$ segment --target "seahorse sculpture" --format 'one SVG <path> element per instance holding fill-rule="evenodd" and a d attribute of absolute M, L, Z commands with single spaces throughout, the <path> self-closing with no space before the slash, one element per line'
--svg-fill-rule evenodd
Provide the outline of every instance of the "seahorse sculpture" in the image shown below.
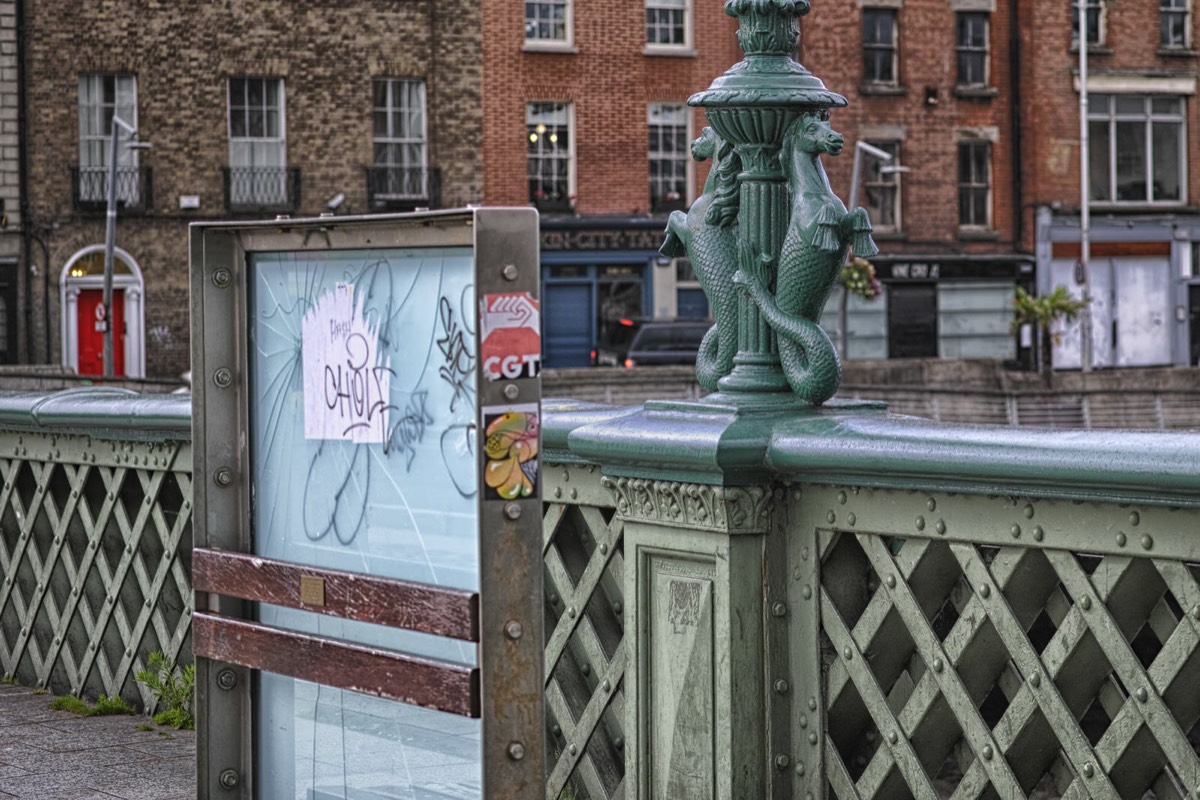
<path fill-rule="evenodd" d="M 737 177 L 742 168 L 734 147 L 706 126 L 692 145 L 692 157 L 699 162 L 711 157 L 713 162 L 701 196 L 695 201 L 687 213 L 675 211 L 670 215 L 666 231 L 666 239 L 659 252 L 670 258 L 688 255 L 703 289 L 710 302 L 715 323 L 704 336 L 697 357 L 696 367 L 698 383 L 709 391 L 717 390 L 717 381 L 732 370 L 737 346 L 737 290 L 731 279 L 737 270 L 736 221 L 739 205 Z"/>
<path fill-rule="evenodd" d="M 845 138 L 830 127 L 827 109 L 817 109 L 803 113 L 784 134 L 780 157 L 792 202 L 791 217 L 777 263 L 776 287 L 774 294 L 752 270 L 738 270 L 733 282 L 744 287 L 776 334 L 783 371 L 795 394 L 817 406 L 834 395 L 840 382 L 841 364 L 836 349 L 817 321 L 844 265 L 848 247 L 852 244 L 856 255 L 870 257 L 879 252 L 871 236 L 871 226 L 864 208 L 849 211 L 833 192 L 819 157 L 822 153 L 839 154 Z M 762 254 L 746 253 L 744 257 L 763 259 Z"/>

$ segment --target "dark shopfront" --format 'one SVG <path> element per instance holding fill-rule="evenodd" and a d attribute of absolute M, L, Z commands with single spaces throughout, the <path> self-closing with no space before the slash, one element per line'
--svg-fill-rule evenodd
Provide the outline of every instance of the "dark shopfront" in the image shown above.
<path fill-rule="evenodd" d="M 1032 289 L 1033 279 L 1032 260 L 1019 256 L 922 256 L 882 254 L 871 260 L 885 291 L 882 304 L 871 301 L 852 304 L 850 326 L 851 357 L 880 358 L 982 358 L 1023 359 L 1026 355 L 1024 347 L 1016 346 L 1010 329 L 1013 295 L 1017 285 Z M 855 337 L 862 341 L 856 348 Z"/>
<path fill-rule="evenodd" d="M 592 352 L 614 326 L 636 317 L 676 317 L 674 264 L 657 253 L 664 237 L 665 220 L 644 218 L 613 220 L 543 218 L 541 224 L 541 251 L 544 364 L 549 368 L 589 367 Z"/>

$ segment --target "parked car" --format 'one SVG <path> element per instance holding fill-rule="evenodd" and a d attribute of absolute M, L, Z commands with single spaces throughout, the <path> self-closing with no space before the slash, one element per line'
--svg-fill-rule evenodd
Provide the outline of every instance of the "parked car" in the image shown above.
<path fill-rule="evenodd" d="M 602 366 L 622 366 L 629 367 L 651 365 L 694 364 L 698 350 L 704 335 L 713 324 L 711 320 L 684 319 L 672 320 L 651 320 L 621 319 L 619 324 L 611 327 L 610 333 L 594 352 L 593 363 Z"/>

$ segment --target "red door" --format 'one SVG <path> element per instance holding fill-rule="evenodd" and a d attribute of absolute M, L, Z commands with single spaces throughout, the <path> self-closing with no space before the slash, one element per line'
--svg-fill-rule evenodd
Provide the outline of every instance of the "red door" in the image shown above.
<path fill-rule="evenodd" d="M 78 374 L 83 375 L 102 376 L 104 372 L 103 357 L 103 291 L 97 289 L 81 290 L 78 299 Z M 123 290 L 114 288 L 112 297 L 114 376 L 124 376 L 124 301 Z"/>

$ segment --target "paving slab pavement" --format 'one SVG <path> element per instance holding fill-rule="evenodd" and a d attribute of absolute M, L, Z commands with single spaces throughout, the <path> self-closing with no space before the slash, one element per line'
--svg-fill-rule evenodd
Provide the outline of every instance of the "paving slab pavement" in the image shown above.
<path fill-rule="evenodd" d="M 148 717 L 136 716 L 80 717 L 72 713 L 48 708 L 52 697 L 25 687 L 0 685 L 0 800 L 195 800 L 195 733 L 156 725 Z M 138 730 L 138 726 L 149 726 L 151 730 Z"/>

